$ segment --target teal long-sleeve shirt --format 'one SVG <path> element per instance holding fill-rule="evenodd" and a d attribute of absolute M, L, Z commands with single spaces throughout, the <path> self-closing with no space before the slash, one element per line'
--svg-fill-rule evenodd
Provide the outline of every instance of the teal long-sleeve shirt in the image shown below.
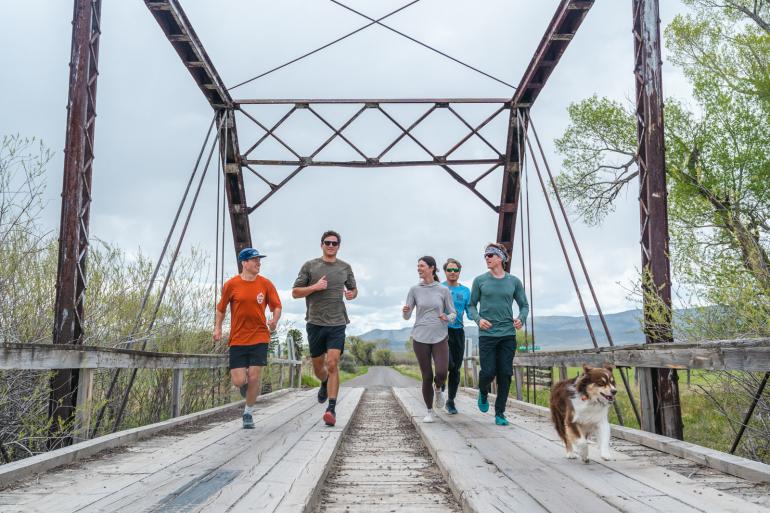
<path fill-rule="evenodd" d="M 526 296 L 524 287 L 520 279 L 506 272 L 502 278 L 496 278 L 488 272 L 475 278 L 472 284 L 470 302 L 468 306 L 469 315 L 478 325 L 479 319 L 485 319 L 493 325 L 489 330 L 479 330 L 479 336 L 489 336 L 498 337 L 515 335 L 516 331 L 513 324 L 514 318 L 512 307 L 514 300 L 518 306 L 519 310 L 518 319 L 525 323 L 529 310 L 529 306 Z"/>

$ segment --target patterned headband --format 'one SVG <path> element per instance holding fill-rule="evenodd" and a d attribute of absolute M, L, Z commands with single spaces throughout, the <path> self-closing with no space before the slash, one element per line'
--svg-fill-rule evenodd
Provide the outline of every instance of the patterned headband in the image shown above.
<path fill-rule="evenodd" d="M 498 256 L 502 259 L 503 263 L 507 261 L 507 257 L 504 252 L 500 249 L 494 246 L 488 246 L 485 250 L 485 255 L 490 254 L 494 254 Z"/>

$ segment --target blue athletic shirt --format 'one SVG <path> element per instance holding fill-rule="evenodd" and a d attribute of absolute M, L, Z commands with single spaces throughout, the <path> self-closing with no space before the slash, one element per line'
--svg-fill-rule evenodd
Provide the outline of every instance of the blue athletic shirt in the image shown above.
<path fill-rule="evenodd" d="M 463 328 L 463 316 L 464 312 L 468 312 L 468 316 L 470 317 L 470 313 L 467 309 L 469 304 L 471 291 L 466 287 L 460 284 L 451 288 L 446 281 L 441 284 L 449 289 L 451 294 L 457 315 L 454 321 L 448 325 L 449 328 L 458 329 Z"/>

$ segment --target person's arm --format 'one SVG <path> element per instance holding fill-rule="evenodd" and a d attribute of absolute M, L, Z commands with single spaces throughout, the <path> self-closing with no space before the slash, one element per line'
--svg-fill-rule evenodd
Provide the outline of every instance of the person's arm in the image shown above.
<path fill-rule="evenodd" d="M 457 313 L 451 293 L 448 288 L 443 288 L 442 293 L 443 291 L 444 305 L 444 309 L 446 313 L 447 320 L 449 323 L 454 322 L 457 316 Z"/>
<path fill-rule="evenodd" d="M 517 277 L 514 293 L 514 299 L 517 304 L 519 308 L 519 313 L 518 320 L 520 320 L 522 324 L 525 323 L 529 312 L 529 304 L 526 296 L 526 292 L 523 285 L 521 281 Z"/>
<path fill-rule="evenodd" d="M 271 281 L 269 284 L 268 305 L 272 314 L 271 318 L 268 322 L 268 327 L 271 332 L 275 331 L 282 314 L 282 306 L 280 298 L 274 285 Z"/>
<path fill-rule="evenodd" d="M 470 304 L 470 291 L 468 288 L 468 296 L 465 298 L 464 311 L 467 318 L 472 320 L 471 313 L 469 308 Z"/>
<path fill-rule="evenodd" d="M 348 275 L 344 285 L 346 289 L 344 294 L 347 300 L 352 300 L 356 298 L 358 294 L 357 284 L 353 273 L 352 268 L 348 267 Z"/>
<path fill-rule="evenodd" d="M 292 297 L 297 299 L 306 297 L 317 291 L 326 289 L 328 284 L 325 275 L 320 278 L 315 284 L 310 285 L 310 267 L 308 263 L 305 263 L 302 267 L 294 283 L 292 291 Z"/>
<path fill-rule="evenodd" d="M 469 318 L 478 324 L 480 319 L 477 307 L 478 303 L 480 299 L 480 291 L 477 279 L 474 279 L 471 290 L 470 297 L 467 307 L 467 314 Z"/>
<path fill-rule="evenodd" d="M 227 284 L 223 287 L 220 300 L 215 309 L 215 324 L 213 334 L 212 336 L 214 341 L 220 341 L 222 337 L 222 325 L 230 299 L 230 290 Z"/>
<path fill-rule="evenodd" d="M 404 320 L 408 320 L 411 318 L 411 314 L 416 304 L 413 293 L 413 291 L 410 287 L 407 297 L 405 306 L 402 309 L 402 313 Z"/>

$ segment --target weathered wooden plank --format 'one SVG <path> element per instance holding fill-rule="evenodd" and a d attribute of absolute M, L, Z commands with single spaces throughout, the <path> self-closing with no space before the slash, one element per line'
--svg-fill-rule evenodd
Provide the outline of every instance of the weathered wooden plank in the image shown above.
<path fill-rule="evenodd" d="M 685 344 L 679 343 L 647 345 L 621 346 L 571 351 L 520 353 L 515 356 L 514 367 L 539 366 L 543 367 L 562 366 L 581 366 L 583 363 L 599 367 L 607 362 L 617 366 L 715 370 L 738 370 L 763 372 L 770 370 L 770 339 L 754 339 L 748 340 L 713 341 L 696 344 Z"/>
<path fill-rule="evenodd" d="M 612 436 L 632 442 L 689 460 L 731 475 L 754 482 L 770 482 L 770 465 L 726 453 L 687 442 L 673 439 L 660 435 L 622 426 L 612 425 L 611 430 Z M 546 417 L 551 416 L 548 408 L 520 401 L 509 399 L 508 404 L 514 408 L 519 408 L 538 415 Z M 475 395 L 476 391 L 472 389 L 463 389 L 463 393 L 467 394 L 472 399 Z"/>
<path fill-rule="evenodd" d="M 503 474 L 493 465 L 484 460 L 477 450 L 467 445 L 467 441 L 454 430 L 442 422 L 427 424 L 421 422 L 425 407 L 421 399 L 412 394 L 411 389 L 395 388 L 394 394 L 404 410 L 410 417 L 417 430 L 465 511 L 477 512 L 508 511 L 546 512 L 548 510 L 531 497 L 522 487 Z M 441 439 L 440 445 L 434 442 Z"/>
<path fill-rule="evenodd" d="M 39 370 L 80 368 L 141 368 L 164 369 L 220 368 L 226 368 L 229 363 L 226 355 L 218 354 L 187 354 L 140 351 L 93 346 L 2 343 L 0 347 L 0 369 Z M 270 359 L 270 364 L 300 364 L 299 360 L 277 359 Z"/>
<path fill-rule="evenodd" d="M 463 395 L 457 402 L 471 419 L 467 427 L 474 445 L 480 448 L 482 454 L 499 466 L 510 465 L 515 473 L 520 475 L 519 482 L 523 481 L 532 468 L 550 469 L 544 476 L 545 482 L 554 485 L 561 482 L 556 476 L 560 474 L 573 482 L 573 486 L 582 487 L 600 496 L 620 511 L 638 512 L 665 511 L 690 512 L 720 511 L 738 513 L 742 511 L 754 511 L 754 505 L 740 499 L 727 496 L 707 487 L 690 483 L 688 487 L 673 480 L 674 472 L 649 464 L 645 465 L 623 454 L 613 454 L 618 461 L 606 462 L 598 457 L 595 447 L 591 447 L 592 462 L 586 465 L 577 460 L 566 460 L 563 445 L 549 423 L 533 423 L 513 416 L 509 418 L 511 426 L 501 428 L 493 424 L 491 416 L 480 413 L 470 397 Z M 498 439 L 486 444 L 475 441 L 497 435 Z M 570 489 L 564 489 L 567 496 L 576 493 Z M 592 509 L 579 508 L 584 512 Z M 532 488 L 524 487 L 532 493 Z"/>
<path fill-rule="evenodd" d="M 130 444 L 134 442 L 182 425 L 197 422 L 205 418 L 219 413 L 243 402 L 239 402 L 217 407 L 150 425 L 114 433 L 35 456 L 0 466 L 0 486 L 4 486 L 33 474 L 47 471 L 96 454 L 101 451 Z M 281 390 L 262 396 L 262 400 L 278 397 L 291 391 Z"/>

